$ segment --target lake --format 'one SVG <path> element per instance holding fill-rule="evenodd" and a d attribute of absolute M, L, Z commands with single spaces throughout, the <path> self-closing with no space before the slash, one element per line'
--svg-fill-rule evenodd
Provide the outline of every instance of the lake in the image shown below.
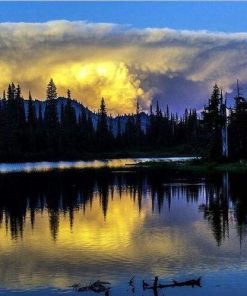
<path fill-rule="evenodd" d="M 247 189 L 245 185 L 247 175 L 222 173 L 208 174 L 181 172 L 173 172 L 156 169 L 131 170 L 125 169 L 119 170 L 117 166 L 110 166 L 106 169 L 84 170 L 77 169 L 69 170 L 43 170 L 39 172 L 0 174 L 0 295 L 76 295 L 80 294 L 97 295 L 92 292 L 78 293 L 69 286 L 79 282 L 85 285 L 98 279 L 111 282 L 110 295 L 122 295 L 153 296 L 153 290 L 142 290 L 142 279 L 151 284 L 155 276 L 159 276 L 160 283 L 170 283 L 172 279 L 180 281 L 202 277 L 202 287 L 181 287 L 160 289 L 157 295 L 246 295 L 247 283 L 247 244 L 246 240 L 247 222 Z M 128 286 L 128 282 L 134 275 L 135 291 Z"/>
<path fill-rule="evenodd" d="M 134 165 L 138 163 L 143 163 L 151 161 L 156 162 L 164 161 L 166 162 L 187 161 L 195 159 L 198 159 L 198 157 L 168 157 L 164 158 L 128 158 L 108 159 L 98 160 L 76 161 L 58 161 L 50 162 L 52 161 L 35 162 L 13 163 L 0 163 L 0 173 L 4 173 L 23 172 L 27 173 L 40 172 L 47 172 L 55 170 L 63 170 L 80 169 L 78 170 L 87 169 L 114 168 L 122 168 L 130 165 Z"/>

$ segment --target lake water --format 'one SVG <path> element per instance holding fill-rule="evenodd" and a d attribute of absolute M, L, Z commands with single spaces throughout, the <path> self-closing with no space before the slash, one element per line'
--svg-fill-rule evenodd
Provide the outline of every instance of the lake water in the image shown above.
<path fill-rule="evenodd" d="M 124 295 L 149 296 L 153 295 L 151 290 L 142 291 L 141 280 L 152 283 L 154 276 L 158 275 L 161 283 L 170 283 L 172 279 L 180 281 L 202 277 L 202 287 L 181 287 L 162 289 L 158 291 L 158 295 L 225 295 L 246 295 L 247 283 L 247 242 L 246 238 L 247 224 L 247 198 L 246 175 L 228 174 L 200 174 L 172 172 L 159 170 L 121 171 L 112 167 L 106 170 L 66 170 L 25 174 L 24 173 L 0 174 L 0 295 L 79 295 L 70 286 L 78 281 L 86 285 L 99 279 L 111 282 L 110 296 Z M 135 291 L 129 288 L 128 280 L 135 275 Z M 84 292 L 88 296 L 95 294 L 92 292 Z"/>
<path fill-rule="evenodd" d="M 138 163 L 144 163 L 150 161 L 158 162 L 161 161 L 169 162 L 182 161 L 186 161 L 190 160 L 197 159 L 197 157 L 168 157 L 164 158 L 130 158 L 110 159 L 98 160 L 76 161 L 56 161 L 52 162 L 48 161 L 38 162 L 11 163 L 0 163 L 0 173 L 27 172 L 25 173 L 40 172 L 47 172 L 55 170 L 59 170 L 78 169 L 80 170 L 85 169 L 113 168 L 121 168 L 130 165 L 134 165 Z"/>

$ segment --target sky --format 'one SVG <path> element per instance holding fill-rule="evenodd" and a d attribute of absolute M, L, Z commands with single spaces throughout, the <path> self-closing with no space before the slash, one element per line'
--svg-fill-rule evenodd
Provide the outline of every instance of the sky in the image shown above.
<path fill-rule="evenodd" d="M 150 105 L 158 100 L 164 109 L 168 103 L 174 111 L 180 112 L 186 107 L 194 107 L 199 110 L 207 100 L 214 83 L 218 83 L 224 91 L 234 95 L 236 80 L 239 78 L 243 93 L 247 85 L 247 24 L 246 20 L 247 10 L 247 2 L 93 2 L 0 2 L 0 90 L 5 88 L 10 81 L 22 84 L 24 97 L 30 89 L 35 98 L 45 99 L 45 88 L 48 81 L 52 76 L 57 86 L 59 95 L 66 95 L 67 88 L 71 88 L 72 96 L 94 110 L 97 110 L 101 97 L 105 98 L 109 111 L 113 114 L 134 112 L 137 99 L 143 110 L 148 110 Z"/>

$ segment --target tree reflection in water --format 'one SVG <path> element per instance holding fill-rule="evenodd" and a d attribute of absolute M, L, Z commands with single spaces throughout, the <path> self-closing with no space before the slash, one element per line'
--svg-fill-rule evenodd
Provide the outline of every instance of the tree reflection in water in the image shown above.
<path fill-rule="evenodd" d="M 36 174 L 23 174 L 1 175 L 0 180 L 0 223 L 6 227 L 6 231 L 10 232 L 12 239 L 22 238 L 26 220 L 30 218 L 30 223 L 34 228 L 36 213 L 47 210 L 49 217 L 49 225 L 52 238 L 56 240 L 59 230 L 59 221 L 64 214 L 69 216 L 71 229 L 73 228 L 74 214 L 81 208 L 85 214 L 88 204 L 91 208 L 95 198 L 99 197 L 102 214 L 107 217 L 109 199 L 113 200 L 116 192 L 121 197 L 125 191 L 131 196 L 134 204 L 136 202 L 141 213 L 143 200 L 150 199 L 152 211 L 156 213 L 161 213 L 165 200 L 171 210 L 174 199 L 183 199 L 190 203 L 198 202 L 200 196 L 205 196 L 205 202 L 198 207 L 210 225 L 214 238 L 219 246 L 229 233 L 229 221 L 235 220 L 240 241 L 246 232 L 247 218 L 247 205 L 245 179 L 245 175 L 222 173 L 196 176 L 192 174 L 175 173 L 158 171 L 151 171 L 127 172 L 104 170 L 80 171 L 42 173 Z"/>

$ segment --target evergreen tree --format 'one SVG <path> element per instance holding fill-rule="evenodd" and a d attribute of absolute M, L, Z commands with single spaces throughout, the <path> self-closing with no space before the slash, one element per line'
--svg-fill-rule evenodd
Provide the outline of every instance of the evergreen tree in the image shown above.
<path fill-rule="evenodd" d="M 8 145 L 7 139 L 8 129 L 8 123 L 7 108 L 7 104 L 5 90 L 3 92 L 3 97 L 1 101 L 0 118 L 0 155 L 2 155 L 6 154 L 6 150 L 8 150 L 7 144 Z"/>
<path fill-rule="evenodd" d="M 6 109 L 6 139 L 5 137 L 6 143 L 6 147 L 7 153 L 11 154 L 16 155 L 22 152 L 25 147 L 24 131 L 25 121 L 25 116 L 24 105 L 23 100 L 21 96 L 21 90 L 20 85 L 16 88 L 13 82 L 8 86 L 7 96 Z"/>
<path fill-rule="evenodd" d="M 221 136 L 222 118 L 220 110 L 221 106 L 221 96 L 219 87 L 215 84 L 212 92 L 210 100 L 209 98 L 208 106 L 206 106 L 203 114 L 204 116 L 204 121 L 206 133 L 207 143 L 209 153 L 209 157 L 213 159 L 219 159 L 221 156 Z"/>
<path fill-rule="evenodd" d="M 70 90 L 68 90 L 67 102 L 64 108 L 63 113 L 61 113 L 61 116 L 63 116 L 62 121 L 63 137 L 63 149 L 68 151 L 69 152 L 76 149 L 77 141 L 77 131 L 78 133 L 76 115 L 75 110 L 72 105 L 71 94 Z"/>
<path fill-rule="evenodd" d="M 46 99 L 45 116 L 45 124 L 47 136 L 47 142 L 48 148 L 52 154 L 53 153 L 58 152 L 59 144 L 59 122 L 58 118 L 56 102 L 57 96 L 57 89 L 53 79 L 50 79 L 50 80 L 47 86 L 47 92 L 46 90 L 47 95 Z"/>
<path fill-rule="evenodd" d="M 108 119 L 107 114 L 105 102 L 103 97 L 101 100 L 100 108 L 98 113 L 97 130 L 97 139 L 98 147 L 103 150 L 107 149 L 106 148 L 109 144 L 109 135 L 108 122 L 107 124 Z"/>
<path fill-rule="evenodd" d="M 148 115 L 141 111 L 138 101 L 135 114 L 114 117 L 108 116 L 104 99 L 101 100 L 99 112 L 95 114 L 83 106 L 78 117 L 74 106 L 75 102 L 71 98 L 71 93 L 68 89 L 66 104 L 61 104 L 60 117 L 57 108 L 57 90 L 52 78 L 47 87 L 47 97 L 45 103 L 45 111 L 42 110 L 42 103 L 38 103 L 38 114 L 36 114 L 34 103 L 30 91 L 28 101 L 24 101 L 20 86 L 13 83 L 9 84 L 6 94 L 4 90 L 0 105 L 0 156 L 4 159 L 19 159 L 24 156 L 31 157 L 48 158 L 75 157 L 85 152 L 101 152 L 120 151 L 124 149 L 162 149 L 168 147 L 174 147 L 178 145 L 195 149 L 204 149 L 212 159 L 220 159 L 222 150 L 222 137 L 225 125 L 225 113 L 221 110 L 225 110 L 222 93 L 217 85 L 215 85 L 207 105 L 204 109 L 202 118 L 198 117 L 196 110 L 186 108 L 183 114 L 172 113 L 167 106 L 163 113 L 157 101 L 155 112 L 150 105 L 150 114 Z M 236 159 L 247 158 L 247 100 L 240 95 L 238 90 L 234 107 L 228 116 L 230 157 Z M 141 127 L 146 119 L 146 130 Z M 24 103 L 27 110 L 25 114 Z"/>
<path fill-rule="evenodd" d="M 25 117 L 24 101 L 21 92 L 21 88 L 19 84 L 18 85 L 16 89 L 16 93 L 15 98 L 17 107 L 17 111 L 18 125 L 19 129 L 20 129 L 24 128 L 26 120 Z"/>
<path fill-rule="evenodd" d="M 140 106 L 138 100 L 136 106 L 135 124 L 135 143 L 138 147 L 139 146 L 142 144 L 142 136 L 141 121 Z"/>
<path fill-rule="evenodd" d="M 247 158 L 247 101 L 244 97 L 240 95 L 239 91 L 239 87 L 238 90 L 237 94 L 234 99 L 235 99 L 235 103 L 233 112 L 231 113 L 230 130 L 230 141 L 231 153 L 233 158 Z"/>
<path fill-rule="evenodd" d="M 46 105 L 45 114 L 45 123 L 47 128 L 50 129 L 54 129 L 58 127 L 58 118 L 56 106 L 57 92 L 56 86 L 52 79 L 51 79 L 48 84 L 47 89 Z"/>

